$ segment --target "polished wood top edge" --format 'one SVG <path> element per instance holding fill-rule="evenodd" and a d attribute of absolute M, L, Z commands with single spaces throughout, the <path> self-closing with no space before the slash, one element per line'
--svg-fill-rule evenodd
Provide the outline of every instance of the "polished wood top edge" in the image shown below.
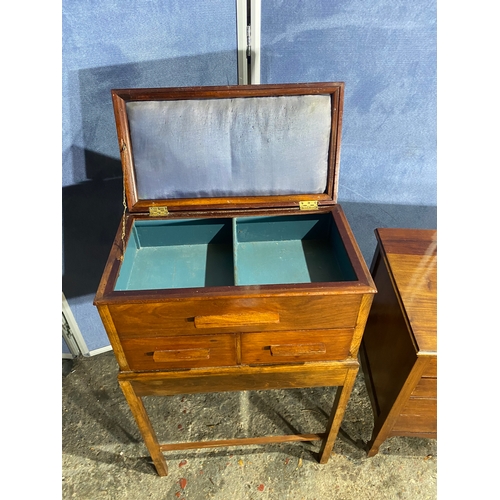
<path fill-rule="evenodd" d="M 212 218 L 257 217 L 263 217 L 279 215 L 303 215 L 317 213 L 328 213 L 338 205 L 332 202 L 319 203 L 317 211 L 301 211 L 299 203 L 300 202 L 296 201 L 289 205 L 278 204 L 250 205 L 246 206 L 240 205 L 227 205 L 222 209 L 218 209 L 211 206 L 190 207 L 182 206 L 178 206 L 166 216 L 152 218 L 149 212 L 126 212 L 130 217 L 136 220 L 148 219 L 153 220 L 193 219 Z M 168 204 L 163 205 L 159 202 L 153 206 L 168 206 Z"/>
<path fill-rule="evenodd" d="M 305 194 L 284 195 L 276 196 L 242 196 L 238 197 L 186 198 L 147 200 L 140 200 L 130 207 L 130 212 L 134 214 L 144 214 L 149 216 L 149 207 L 167 207 L 170 213 L 190 212 L 195 213 L 206 211 L 219 211 L 221 212 L 233 210 L 258 209 L 283 209 L 291 208 L 297 210 L 299 209 L 301 201 L 317 201 L 319 207 L 328 208 L 336 203 L 334 198 L 327 193 L 317 194 Z"/>
<path fill-rule="evenodd" d="M 437 230 L 433 229 L 417 229 L 395 228 L 376 228 L 375 233 L 378 242 L 382 244 L 383 251 L 387 254 L 416 255 L 437 255 Z"/>
<path fill-rule="evenodd" d="M 147 290 L 137 291 L 113 291 L 108 293 L 96 295 L 94 299 L 94 305 L 120 304 L 124 302 L 131 303 L 165 302 L 184 299 L 195 300 L 201 300 L 209 298 L 228 299 L 279 297 L 345 295 L 354 294 L 372 294 L 376 291 L 373 287 L 359 283 L 353 285 L 349 282 L 337 282 L 333 283 L 325 283 L 324 287 L 314 286 L 313 289 L 309 283 L 300 288 L 301 284 L 294 284 L 287 288 L 282 285 L 266 285 L 215 287 Z"/>
<path fill-rule="evenodd" d="M 421 228 L 410 228 L 398 227 L 396 228 L 385 227 L 381 228 L 377 228 L 374 230 L 385 237 L 389 236 L 391 238 L 405 238 L 406 236 L 419 238 L 420 239 L 429 239 L 433 234 L 437 233 L 437 229 Z"/>
<path fill-rule="evenodd" d="M 423 284 L 435 282 L 437 275 L 437 230 L 431 229 L 377 228 L 375 232 L 378 242 L 378 247 L 389 275 L 407 326 L 417 353 L 437 353 L 437 289 L 432 293 L 432 289 L 422 288 Z M 422 266 L 411 267 L 415 261 L 422 262 Z M 411 288 L 412 283 L 416 288 Z M 411 281 L 407 278 L 412 277 Z"/>
<path fill-rule="evenodd" d="M 290 95 L 334 93 L 344 88 L 344 82 L 315 82 L 309 83 L 266 84 L 254 85 L 201 86 L 171 87 L 139 88 L 112 89 L 111 93 L 122 99 L 129 100 L 148 100 L 153 98 L 158 99 L 162 98 L 167 99 L 180 99 L 178 98 L 190 99 L 216 97 L 219 98 Z"/>

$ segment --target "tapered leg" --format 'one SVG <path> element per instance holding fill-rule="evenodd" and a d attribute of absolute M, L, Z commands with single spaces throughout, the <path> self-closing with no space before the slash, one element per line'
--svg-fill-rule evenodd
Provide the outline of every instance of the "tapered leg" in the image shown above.
<path fill-rule="evenodd" d="M 378 438 L 371 441 L 366 445 L 367 455 L 367 457 L 371 457 L 375 456 L 378 452 L 380 446 L 384 440 L 382 436 L 380 435 L 379 434 Z"/>
<path fill-rule="evenodd" d="M 349 369 L 343 386 L 338 387 L 329 421 L 327 425 L 325 438 L 323 440 L 319 454 L 319 462 L 325 465 L 328 461 L 330 456 L 344 416 L 345 411 L 351 392 L 353 388 L 358 370 L 358 367 Z"/>
<path fill-rule="evenodd" d="M 168 468 L 164 457 L 161 451 L 156 435 L 141 399 L 136 394 L 132 385 L 129 381 L 119 381 L 122 390 L 128 403 L 132 413 L 136 421 L 157 471 L 159 476 L 166 476 L 168 473 Z"/>

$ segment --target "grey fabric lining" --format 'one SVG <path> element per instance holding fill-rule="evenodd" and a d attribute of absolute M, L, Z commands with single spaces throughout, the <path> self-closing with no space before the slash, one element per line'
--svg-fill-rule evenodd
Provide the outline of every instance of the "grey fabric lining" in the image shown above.
<path fill-rule="evenodd" d="M 302 194 L 320 194 L 326 191 L 331 120 L 330 95 L 311 96 L 298 96 L 170 101 L 127 102 L 127 107 L 139 200 L 157 199 Z"/>

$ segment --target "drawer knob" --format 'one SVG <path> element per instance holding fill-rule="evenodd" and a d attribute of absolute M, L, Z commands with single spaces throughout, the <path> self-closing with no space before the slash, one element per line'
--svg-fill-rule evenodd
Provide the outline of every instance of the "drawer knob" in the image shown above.
<path fill-rule="evenodd" d="M 296 344 L 274 345 L 270 345 L 271 355 L 274 356 L 298 356 L 303 355 L 326 354 L 326 349 L 325 344 L 321 343 L 317 343 L 313 344 Z"/>
<path fill-rule="evenodd" d="M 194 319 L 195 328 L 220 328 L 238 326 L 249 326 L 257 324 L 263 324 L 280 323 L 279 313 L 269 312 L 251 312 L 247 313 L 241 313 L 217 315 L 197 316 Z"/>
<path fill-rule="evenodd" d="M 169 362 L 181 360 L 193 360 L 210 359 L 210 349 L 206 348 L 200 348 L 198 349 L 184 349 L 168 350 L 154 351 L 153 356 L 153 360 L 156 362 Z"/>

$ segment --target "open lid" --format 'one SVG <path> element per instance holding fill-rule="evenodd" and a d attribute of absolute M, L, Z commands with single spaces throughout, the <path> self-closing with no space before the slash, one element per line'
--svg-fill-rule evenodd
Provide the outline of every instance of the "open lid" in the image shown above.
<path fill-rule="evenodd" d="M 170 210 L 202 210 L 298 206 L 300 201 L 317 201 L 319 205 L 336 203 L 344 83 L 310 83 L 212 87 L 195 87 L 112 90 L 112 94 L 128 209 L 132 212 L 146 212 L 152 207 L 166 207 Z"/>

